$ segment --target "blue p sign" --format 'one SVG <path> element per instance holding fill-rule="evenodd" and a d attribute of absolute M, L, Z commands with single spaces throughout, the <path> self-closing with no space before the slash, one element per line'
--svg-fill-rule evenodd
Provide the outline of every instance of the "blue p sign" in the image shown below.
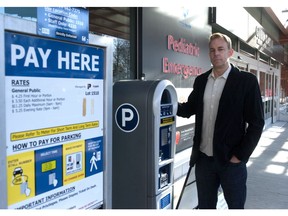
<path fill-rule="evenodd" d="M 117 124 L 117 125 L 122 131 L 126 132 L 130 132 L 134 131 L 137 127 L 139 123 L 139 115 L 137 110 L 133 105 L 126 103 L 121 105 L 117 108 L 115 115 L 115 120 Z"/>

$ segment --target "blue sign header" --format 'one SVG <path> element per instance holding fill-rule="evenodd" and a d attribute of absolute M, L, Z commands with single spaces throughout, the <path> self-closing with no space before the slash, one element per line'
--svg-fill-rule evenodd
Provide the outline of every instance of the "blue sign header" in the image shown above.
<path fill-rule="evenodd" d="M 18 34 L 9 32 L 5 32 L 5 70 L 7 76 L 19 76 L 42 77 L 82 78 L 103 79 L 103 72 L 104 68 L 103 64 L 104 60 L 104 49 L 86 45 L 82 45 L 46 39 L 29 35 Z"/>
<path fill-rule="evenodd" d="M 65 7 L 37 7 L 37 14 L 38 34 L 41 35 L 69 41 L 77 42 L 82 43 L 88 43 L 89 25 L 89 11 L 83 8 Z"/>

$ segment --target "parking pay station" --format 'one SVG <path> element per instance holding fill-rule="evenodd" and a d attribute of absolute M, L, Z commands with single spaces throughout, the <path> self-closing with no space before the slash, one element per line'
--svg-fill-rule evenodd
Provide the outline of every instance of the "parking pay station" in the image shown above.
<path fill-rule="evenodd" d="M 172 83 L 167 80 L 162 80 L 146 81 L 134 80 L 132 81 L 120 81 L 115 83 L 113 87 L 113 111 L 115 119 L 113 125 L 113 148 L 112 153 L 113 157 L 112 176 L 112 208 L 139 209 L 169 209 L 173 208 L 173 172 L 175 149 L 175 139 L 177 103 L 177 96 L 176 91 Z"/>

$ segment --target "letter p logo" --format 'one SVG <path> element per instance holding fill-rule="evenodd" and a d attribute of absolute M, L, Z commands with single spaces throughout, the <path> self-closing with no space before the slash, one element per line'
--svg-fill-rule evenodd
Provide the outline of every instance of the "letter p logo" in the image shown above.
<path fill-rule="evenodd" d="M 117 108 L 115 115 L 115 120 L 117 124 L 117 125 L 122 131 L 126 132 L 130 132 L 134 131 L 137 127 L 139 123 L 139 115 L 137 110 L 133 105 L 126 103 L 121 105 Z"/>
<path fill-rule="evenodd" d="M 133 120 L 134 115 L 132 110 L 127 108 L 123 108 L 122 111 L 122 127 L 126 127 L 126 123 L 128 120 L 128 122 L 132 120 Z"/>

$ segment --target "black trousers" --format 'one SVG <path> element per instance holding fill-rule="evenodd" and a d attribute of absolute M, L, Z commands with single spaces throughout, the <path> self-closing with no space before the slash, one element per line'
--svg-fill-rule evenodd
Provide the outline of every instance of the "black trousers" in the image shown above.
<path fill-rule="evenodd" d="M 196 163 L 195 168 L 196 183 L 197 187 L 198 199 L 198 209 L 216 209 L 218 198 L 218 190 L 220 186 L 222 187 L 225 199 L 229 209 L 244 209 L 246 198 L 246 192 L 247 170 L 246 163 L 242 162 L 238 163 L 230 163 L 221 166 L 215 161 L 213 157 L 208 157 L 205 153 L 200 153 L 200 156 Z"/>

